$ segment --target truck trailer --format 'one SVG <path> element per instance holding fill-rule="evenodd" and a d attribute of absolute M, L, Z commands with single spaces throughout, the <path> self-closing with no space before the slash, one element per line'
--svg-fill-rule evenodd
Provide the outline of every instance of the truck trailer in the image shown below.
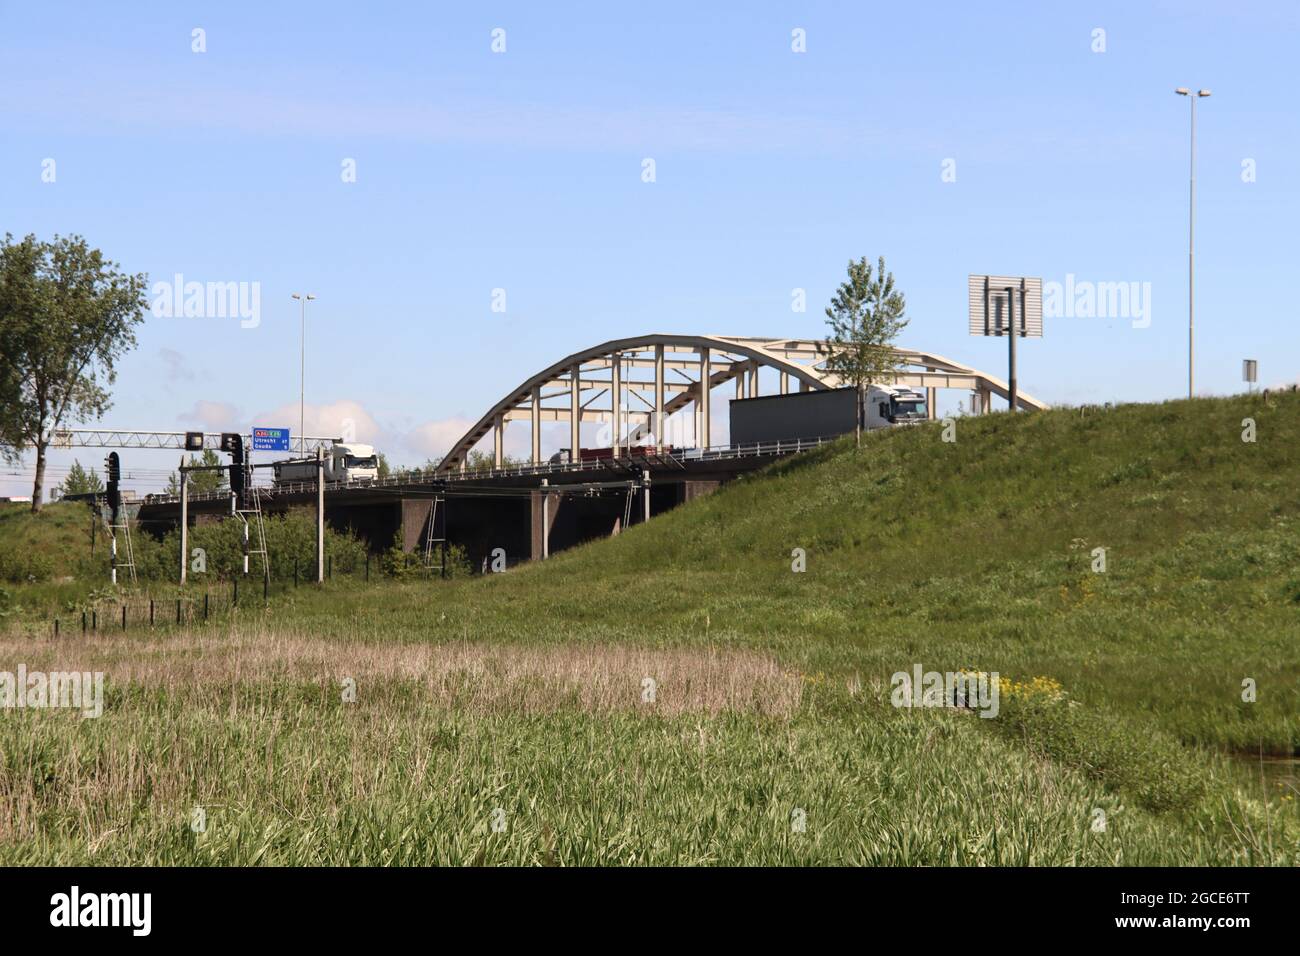
<path fill-rule="evenodd" d="M 854 431 L 856 388 L 848 387 L 732 400 L 729 404 L 732 446 L 837 436 Z M 863 427 L 871 430 L 919 423 L 928 420 L 926 398 L 922 391 L 906 387 L 873 384 L 867 388 L 864 398 Z"/>

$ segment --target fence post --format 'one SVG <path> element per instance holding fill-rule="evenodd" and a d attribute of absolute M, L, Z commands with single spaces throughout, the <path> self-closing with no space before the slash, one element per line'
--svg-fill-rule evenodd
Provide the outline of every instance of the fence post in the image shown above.
<path fill-rule="evenodd" d="M 238 607 L 238 587 L 239 581 L 237 577 L 233 579 L 233 590 L 232 607 Z"/>
<path fill-rule="evenodd" d="M 92 632 L 97 631 L 97 609 L 92 609 L 91 616 L 91 628 Z"/>
<path fill-rule="evenodd" d="M 55 617 L 54 622 L 54 637 L 57 639 L 59 636 L 60 627 L 59 629 L 59 619 Z"/>
<path fill-rule="evenodd" d="M 204 599 L 204 621 L 206 622 L 209 617 L 209 594 L 205 590 Z"/>
<path fill-rule="evenodd" d="M 151 628 L 154 626 L 155 620 L 155 610 L 154 599 L 151 597 L 149 605 L 149 624 Z"/>
<path fill-rule="evenodd" d="M 87 613 L 84 609 L 82 613 L 81 624 L 81 628 L 83 635 L 87 632 Z"/>
<path fill-rule="evenodd" d="M 179 626 L 182 622 L 182 603 L 179 597 L 176 601 L 176 624 Z"/>
<path fill-rule="evenodd" d="M 296 589 L 299 585 L 299 563 L 295 557 L 293 564 L 294 566 L 294 586 Z"/>
<path fill-rule="evenodd" d="M 370 577 L 370 573 L 371 555 L 367 551 L 365 566 L 365 582 L 369 583 Z"/>
<path fill-rule="evenodd" d="M 127 606 L 124 602 L 121 609 L 122 613 L 121 616 L 122 626 L 122 630 L 125 631 L 127 626 Z"/>

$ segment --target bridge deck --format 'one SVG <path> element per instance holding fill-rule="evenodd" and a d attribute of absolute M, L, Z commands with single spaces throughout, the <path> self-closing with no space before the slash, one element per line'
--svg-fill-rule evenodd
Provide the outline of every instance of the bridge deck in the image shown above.
<path fill-rule="evenodd" d="M 401 499 L 438 495 L 510 496 L 529 493 L 542 486 L 544 479 L 551 488 L 577 487 L 634 480 L 639 468 L 648 471 L 654 484 L 690 481 L 727 480 L 735 475 L 761 467 L 778 458 L 806 451 L 836 439 L 828 437 L 689 450 L 675 454 L 637 456 L 574 462 L 564 461 L 493 469 L 435 474 L 403 475 L 362 483 L 325 482 L 326 503 L 354 505 L 391 504 Z M 263 510 L 274 510 L 315 503 L 316 482 L 297 482 L 275 486 L 259 486 Z M 179 496 L 150 496 L 141 503 L 140 520 L 155 522 L 179 521 L 180 501 Z M 192 514 L 218 514 L 230 510 L 229 491 L 188 495 L 187 507 Z"/>

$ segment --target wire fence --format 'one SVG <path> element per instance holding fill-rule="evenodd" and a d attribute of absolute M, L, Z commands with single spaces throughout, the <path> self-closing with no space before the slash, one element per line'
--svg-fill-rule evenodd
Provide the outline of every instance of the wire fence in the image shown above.
<path fill-rule="evenodd" d="M 50 623 L 53 637 L 86 636 L 171 627 L 187 627 L 218 619 L 228 619 L 241 600 L 235 587 L 172 598 L 130 596 L 122 598 L 89 601 L 79 610 L 55 616 Z M 242 599 L 247 602 L 248 597 L 246 593 Z"/>
<path fill-rule="evenodd" d="M 203 585 L 201 590 L 186 588 L 183 593 L 162 595 L 138 594 L 94 597 L 50 618 L 50 629 L 54 637 L 106 634 L 169 628 L 183 628 L 229 619 L 236 609 L 264 609 L 292 595 L 295 590 L 318 584 L 315 560 L 293 562 L 290 574 L 268 578 L 255 563 L 248 576 L 237 576 Z M 361 559 L 348 555 L 327 556 L 322 569 L 323 584 L 344 583 L 355 585 L 379 584 L 392 579 L 372 554 Z M 442 579 L 442 569 L 435 554 L 435 563 L 427 566 L 421 562 L 405 565 L 399 576 L 406 579 Z"/>

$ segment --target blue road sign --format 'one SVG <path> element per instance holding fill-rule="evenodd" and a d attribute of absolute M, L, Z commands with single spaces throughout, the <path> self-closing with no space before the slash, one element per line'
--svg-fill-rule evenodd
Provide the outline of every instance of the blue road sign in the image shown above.
<path fill-rule="evenodd" d="M 290 448 L 290 436 L 288 428 L 276 428 L 254 427 L 252 431 L 252 451 L 281 451 L 288 452 Z"/>

